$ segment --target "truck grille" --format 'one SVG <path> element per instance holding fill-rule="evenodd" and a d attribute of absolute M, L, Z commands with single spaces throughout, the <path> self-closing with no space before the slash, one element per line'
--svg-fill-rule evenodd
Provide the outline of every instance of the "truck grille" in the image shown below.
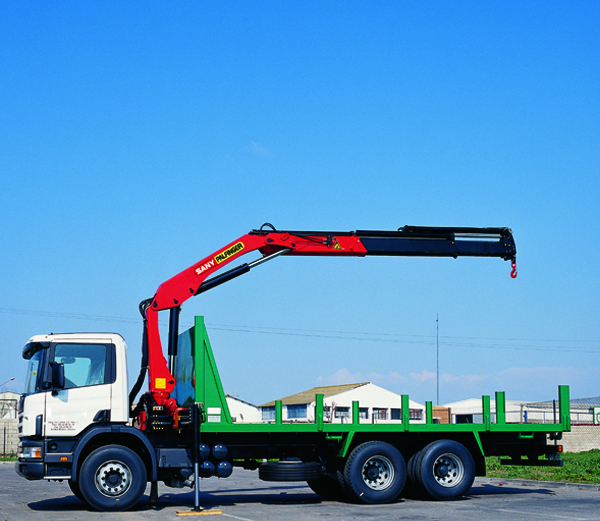
<path fill-rule="evenodd" d="M 24 396 L 21 396 L 18 402 L 17 413 L 18 411 L 18 433 L 21 434 L 23 430 L 23 418 Z"/>

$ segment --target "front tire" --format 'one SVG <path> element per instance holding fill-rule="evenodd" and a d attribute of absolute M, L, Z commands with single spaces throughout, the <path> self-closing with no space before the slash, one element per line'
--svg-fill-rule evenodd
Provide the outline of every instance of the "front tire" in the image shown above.
<path fill-rule="evenodd" d="M 415 474 L 416 480 L 422 490 L 432 498 L 440 500 L 451 500 L 463 496 L 472 487 L 475 477 L 475 465 L 471 453 L 460 443 L 449 440 L 439 440 L 428 445 L 421 451 L 415 464 Z"/>
<path fill-rule="evenodd" d="M 116 445 L 112 445 L 98 448 L 88 456 L 81 467 L 78 481 L 82 496 L 93 507 L 101 511 L 114 511 L 125 510 L 132 507 L 142 496 L 146 488 L 147 480 L 147 474 L 146 469 L 140 457 L 129 448 Z"/>
<path fill-rule="evenodd" d="M 86 501 L 81 492 L 78 482 L 72 480 L 68 480 L 68 485 L 72 493 L 80 500 L 84 502 L 86 502 Z"/>
<path fill-rule="evenodd" d="M 348 458 L 344 468 L 344 477 L 347 487 L 347 491 L 351 498 L 362 503 L 377 504 L 388 503 L 395 500 L 401 492 L 406 482 L 406 467 L 404 459 L 398 450 L 388 443 L 377 441 L 362 443 L 354 449 Z"/>

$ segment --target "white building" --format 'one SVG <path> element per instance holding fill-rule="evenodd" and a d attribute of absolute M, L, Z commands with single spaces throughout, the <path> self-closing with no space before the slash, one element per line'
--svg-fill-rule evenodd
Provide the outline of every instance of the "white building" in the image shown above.
<path fill-rule="evenodd" d="M 360 417 L 360 423 L 400 423 L 402 418 L 401 403 L 401 396 L 369 382 L 331 386 L 316 387 L 281 399 L 282 405 L 282 421 L 289 422 L 315 422 L 315 416 L 316 394 L 322 394 L 324 398 L 324 421 L 328 423 L 348 423 L 352 421 L 352 401 L 359 401 Z M 419 403 L 409 400 L 410 418 L 411 422 L 420 423 L 425 423 L 425 407 Z M 262 421 L 275 421 L 275 399 L 260 406 Z"/>
<path fill-rule="evenodd" d="M 261 413 L 258 407 L 250 403 L 229 394 L 226 394 L 226 400 L 233 422 L 240 423 L 257 423 L 261 422 Z"/>
<path fill-rule="evenodd" d="M 451 410 L 451 423 L 466 423 L 470 424 L 475 423 L 482 423 L 483 419 L 483 407 L 481 398 L 472 398 L 446 404 L 442 406 Z M 510 401 L 506 401 L 506 422 L 511 423 L 520 423 L 522 418 L 521 402 Z M 495 400 L 491 398 L 490 403 L 491 421 L 495 423 L 496 407 Z"/>
<path fill-rule="evenodd" d="M 505 406 L 505 417 L 507 423 L 553 423 L 560 422 L 558 406 L 558 401 L 534 402 L 507 400 Z M 443 405 L 451 410 L 451 423 L 483 423 L 483 407 L 481 398 L 472 398 Z M 592 424 L 597 423 L 594 414 L 596 410 L 600 413 L 600 398 L 592 398 L 584 400 L 573 400 L 570 405 L 571 419 L 572 424 Z M 490 410 L 492 423 L 496 422 L 496 404 L 494 399 L 490 399 Z"/>
<path fill-rule="evenodd" d="M 18 401 L 20 397 L 20 394 L 12 392 L 2 392 L 0 395 L 0 419 L 17 419 L 17 411 Z"/>

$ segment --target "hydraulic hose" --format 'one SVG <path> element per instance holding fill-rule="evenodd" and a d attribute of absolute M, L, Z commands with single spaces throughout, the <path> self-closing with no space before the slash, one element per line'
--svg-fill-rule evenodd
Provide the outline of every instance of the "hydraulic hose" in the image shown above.
<path fill-rule="evenodd" d="M 135 416 L 133 406 L 134 401 L 140 391 L 147 374 L 148 368 L 148 337 L 147 324 L 146 311 L 154 299 L 146 299 L 139 304 L 139 310 L 143 320 L 143 333 L 141 350 L 142 348 L 141 368 L 137 380 L 132 389 L 129 395 L 129 399 L 130 415 L 131 417 Z"/>

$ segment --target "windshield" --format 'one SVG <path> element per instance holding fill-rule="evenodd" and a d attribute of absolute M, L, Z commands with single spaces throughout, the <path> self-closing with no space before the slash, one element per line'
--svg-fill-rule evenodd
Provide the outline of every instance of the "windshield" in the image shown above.
<path fill-rule="evenodd" d="M 29 360 L 28 365 L 25 383 L 25 387 L 24 394 L 28 395 L 36 392 L 40 387 L 39 381 L 40 377 L 40 371 L 41 361 L 43 356 L 44 350 L 40 349 L 33 354 Z"/>

